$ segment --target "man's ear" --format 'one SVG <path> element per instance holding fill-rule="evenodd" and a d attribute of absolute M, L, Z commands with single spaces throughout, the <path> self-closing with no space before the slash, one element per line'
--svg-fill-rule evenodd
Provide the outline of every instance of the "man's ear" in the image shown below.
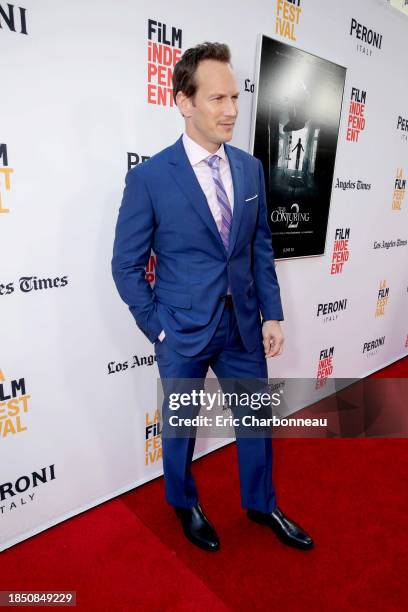
<path fill-rule="evenodd" d="M 179 91 L 176 96 L 176 104 L 183 117 L 187 118 L 191 117 L 192 112 L 191 111 L 192 103 L 192 99 L 188 97 L 181 91 Z"/>

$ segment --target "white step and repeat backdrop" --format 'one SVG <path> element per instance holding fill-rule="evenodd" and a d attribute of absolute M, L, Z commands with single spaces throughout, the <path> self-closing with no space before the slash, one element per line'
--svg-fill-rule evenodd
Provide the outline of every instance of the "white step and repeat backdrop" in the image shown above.
<path fill-rule="evenodd" d="M 157 369 L 152 345 L 137 328 L 132 317 L 115 290 L 110 269 L 114 229 L 127 169 L 177 140 L 184 126 L 171 97 L 171 69 L 183 50 L 207 39 L 229 43 L 240 90 L 240 116 L 232 144 L 249 150 L 258 35 L 262 33 L 348 67 L 347 72 L 325 256 L 278 262 L 277 267 L 284 302 L 286 346 L 285 355 L 270 362 L 270 376 L 285 379 L 297 377 L 363 377 L 408 353 L 408 203 L 404 193 L 408 166 L 408 19 L 380 0 L 328 2 L 324 0 L 257 0 L 251 3 L 213 0 L 192 5 L 183 0 L 21 0 L 22 6 L 0 0 L 0 245 L 0 549 L 4 549 L 48 527 L 161 474 L 161 455 L 156 392 Z M 365 101 L 357 132 L 350 108 L 357 89 Z M 221 445 L 222 440 L 198 440 L 198 455 Z M 147 266 L 148 279 L 154 282 L 155 256 Z M 153 51 L 162 55 L 160 65 L 153 56 Z"/>

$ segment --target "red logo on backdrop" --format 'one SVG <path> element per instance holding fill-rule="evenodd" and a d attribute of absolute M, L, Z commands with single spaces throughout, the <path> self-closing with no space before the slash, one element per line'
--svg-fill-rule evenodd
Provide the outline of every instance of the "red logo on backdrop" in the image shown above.
<path fill-rule="evenodd" d="M 350 228 L 337 228 L 335 232 L 335 238 L 331 266 L 331 275 L 338 274 L 342 273 L 344 264 L 349 258 L 349 246 Z"/>
<path fill-rule="evenodd" d="M 146 271 L 145 277 L 146 279 L 149 283 L 153 283 L 155 280 L 155 269 L 157 262 L 157 256 L 152 254 L 151 254 L 148 262 L 145 268 L 145 273 Z"/>
<path fill-rule="evenodd" d="M 327 379 L 333 372 L 333 363 L 334 347 L 329 347 L 331 348 L 321 350 L 318 365 L 318 369 L 316 377 L 316 383 L 315 388 L 318 389 L 326 384 Z"/>
<path fill-rule="evenodd" d="M 148 59 L 147 70 L 148 74 L 147 87 L 147 99 L 149 104 L 165 106 L 174 106 L 173 96 L 172 79 L 174 66 L 181 57 L 182 39 L 182 29 L 167 26 L 166 24 L 150 19 L 148 21 Z"/>
<path fill-rule="evenodd" d="M 405 348 L 408 348 L 408 334 L 407 334 L 405 342 Z"/>
<path fill-rule="evenodd" d="M 365 130 L 365 117 L 364 117 L 366 98 L 366 92 L 353 87 L 351 91 L 348 120 L 348 125 L 346 135 L 346 140 L 353 142 L 357 142 L 361 131 Z"/>

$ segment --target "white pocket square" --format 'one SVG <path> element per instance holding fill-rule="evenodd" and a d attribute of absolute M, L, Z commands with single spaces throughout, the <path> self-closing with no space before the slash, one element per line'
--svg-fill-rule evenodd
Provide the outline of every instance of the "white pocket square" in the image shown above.
<path fill-rule="evenodd" d="M 258 194 L 255 194 L 255 195 L 249 198 L 245 199 L 245 202 L 249 202 L 253 200 L 258 197 Z"/>

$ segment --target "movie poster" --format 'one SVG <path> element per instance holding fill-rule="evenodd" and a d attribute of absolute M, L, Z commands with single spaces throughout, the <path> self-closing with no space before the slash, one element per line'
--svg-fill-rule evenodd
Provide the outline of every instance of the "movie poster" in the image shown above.
<path fill-rule="evenodd" d="M 391 5 L 395 8 L 401 11 L 407 15 L 408 15 L 408 4 L 407 0 L 390 0 Z"/>
<path fill-rule="evenodd" d="M 263 162 L 268 206 L 268 218 L 273 237 L 273 246 L 276 259 L 320 255 L 324 253 L 342 102 L 346 71 L 344 67 L 265 36 L 262 36 L 259 56 L 257 94 L 252 133 L 253 154 Z"/>

